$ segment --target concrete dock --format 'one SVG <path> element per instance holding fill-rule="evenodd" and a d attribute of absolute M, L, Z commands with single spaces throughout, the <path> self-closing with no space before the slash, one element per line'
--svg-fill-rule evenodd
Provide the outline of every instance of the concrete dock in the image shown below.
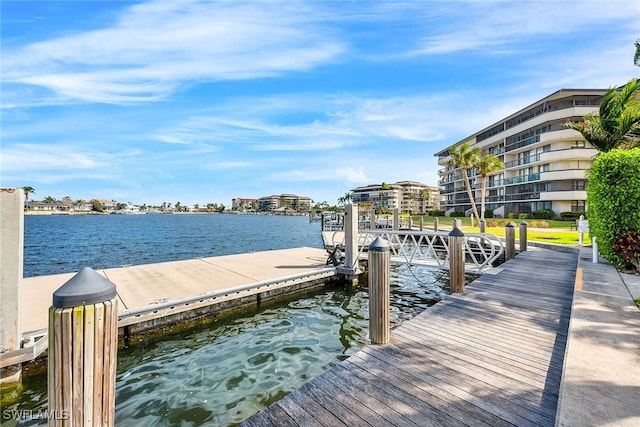
<path fill-rule="evenodd" d="M 210 301 L 204 301 L 199 305 L 211 305 L 214 295 L 219 303 L 224 298 L 224 291 L 243 289 L 243 295 L 254 295 L 258 292 L 265 292 L 266 288 L 256 289 L 268 282 L 269 288 L 290 286 L 293 278 L 298 278 L 296 282 L 314 282 L 318 276 L 328 278 L 336 276 L 335 268 L 326 267 L 327 252 L 322 249 L 303 247 L 293 249 L 277 250 L 141 265 L 96 270 L 116 285 L 121 323 L 132 324 L 164 316 L 171 307 L 178 312 L 175 302 L 182 302 L 186 309 L 193 310 L 199 301 L 210 295 Z M 48 320 L 48 310 L 52 303 L 53 292 L 76 274 L 69 273 L 28 278 L 24 278 L 22 291 L 23 307 L 23 335 L 37 334 L 47 330 Z M 149 312 L 147 309 L 165 307 L 165 310 L 153 310 L 142 319 L 140 313 Z M 137 319 L 125 320 L 128 312 L 137 313 Z M 188 304 L 190 297 L 194 301 Z"/>

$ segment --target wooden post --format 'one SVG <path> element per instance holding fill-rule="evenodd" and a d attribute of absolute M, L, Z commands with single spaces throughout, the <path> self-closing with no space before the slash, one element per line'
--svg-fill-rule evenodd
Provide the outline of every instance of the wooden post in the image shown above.
<path fill-rule="evenodd" d="M 424 217 L 422 216 L 420 216 L 419 223 L 419 230 L 422 231 L 424 230 Z"/>
<path fill-rule="evenodd" d="M 449 254 L 449 263 L 450 281 L 451 293 L 459 293 L 464 292 L 465 284 L 465 258 L 463 246 L 464 238 L 464 234 L 459 228 L 455 228 L 448 234 Z"/>
<path fill-rule="evenodd" d="M 515 228 L 512 223 L 508 223 L 505 227 L 505 259 L 508 260 L 515 258 Z"/>
<path fill-rule="evenodd" d="M 345 277 L 346 287 L 352 287 L 357 284 L 359 271 L 357 258 L 359 250 L 358 245 L 358 204 L 349 204 L 345 206 L 344 224 L 345 236 L 345 252 L 344 267 L 340 271 Z"/>
<path fill-rule="evenodd" d="M 479 226 L 480 232 L 481 233 L 485 233 L 486 231 L 486 224 L 484 220 L 480 220 Z"/>
<path fill-rule="evenodd" d="M 411 230 L 412 230 L 413 226 L 413 219 L 410 215 L 408 218 L 408 229 Z"/>
<path fill-rule="evenodd" d="M 399 230 L 399 225 L 400 227 L 399 220 L 399 210 L 398 208 L 394 208 L 393 211 L 393 230 Z"/>
<path fill-rule="evenodd" d="M 371 209 L 370 218 L 370 229 L 372 230 L 376 229 L 376 218 L 375 209 Z"/>
<path fill-rule="evenodd" d="M 389 342 L 390 330 L 390 251 L 388 243 L 379 236 L 368 246 L 368 258 L 369 272 L 368 276 L 369 298 L 370 339 L 373 344 L 384 344 Z"/>
<path fill-rule="evenodd" d="M 53 293 L 53 304 L 49 310 L 48 398 L 49 426 L 83 425 L 88 426 L 114 426 L 115 410 L 115 389 L 117 346 L 118 342 L 116 289 L 114 284 L 90 268 L 84 268 Z"/>
<path fill-rule="evenodd" d="M 22 347 L 22 295 L 24 236 L 24 193 L 22 189 L 12 188 L 0 188 L 0 300 L 2 304 L 2 313 L 0 317 L 0 353 L 15 351 Z M 0 369 L 0 386 L 3 396 L 17 397 L 22 387 L 21 378 L 21 364 L 16 364 Z"/>
<path fill-rule="evenodd" d="M 433 228 L 434 231 L 438 231 L 438 229 L 439 221 L 437 217 L 434 217 Z"/>
<path fill-rule="evenodd" d="M 527 251 L 528 242 L 527 241 L 527 223 L 523 220 L 519 225 L 519 248 L 520 252 Z"/>

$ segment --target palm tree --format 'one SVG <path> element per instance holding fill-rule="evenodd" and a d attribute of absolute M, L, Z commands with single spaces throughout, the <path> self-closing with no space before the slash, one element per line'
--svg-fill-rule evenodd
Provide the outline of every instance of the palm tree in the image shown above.
<path fill-rule="evenodd" d="M 592 113 L 585 115 L 583 122 L 575 123 L 570 121 L 566 122 L 565 126 L 580 132 L 588 142 L 601 152 L 607 152 L 615 148 L 629 148 L 639 145 L 640 139 L 640 100 L 637 95 L 640 88 L 640 81 L 634 78 L 627 83 L 619 90 L 611 87 L 605 94 L 601 102 L 598 114 Z"/>
<path fill-rule="evenodd" d="M 464 142 L 458 147 L 453 147 L 449 150 L 451 158 L 448 163 L 451 166 L 462 169 L 462 172 L 466 189 L 475 217 L 479 219 L 478 212 L 472 192 L 467 170 L 475 168 L 480 154 L 480 148 L 478 147 L 470 148 L 468 142 Z"/>
<path fill-rule="evenodd" d="M 28 202 L 29 198 L 29 194 L 34 193 L 35 195 L 35 190 L 33 187 L 29 186 L 25 186 L 21 188 L 23 189 L 25 196 L 25 201 Z"/>
<path fill-rule="evenodd" d="M 420 195 L 422 204 L 422 208 L 424 211 L 426 206 L 425 201 L 428 201 L 430 197 L 430 190 L 426 188 L 425 188 L 421 190 Z"/>
<path fill-rule="evenodd" d="M 43 202 L 48 204 L 52 204 L 56 202 L 56 200 L 55 198 L 51 196 L 48 196 L 44 198 Z"/>
<path fill-rule="evenodd" d="M 481 221 L 484 221 L 485 217 L 485 209 L 486 187 L 486 182 L 489 174 L 502 170 L 504 166 L 503 162 L 496 156 L 492 154 L 487 154 L 479 159 L 476 165 L 476 168 L 480 174 L 481 178 Z"/>

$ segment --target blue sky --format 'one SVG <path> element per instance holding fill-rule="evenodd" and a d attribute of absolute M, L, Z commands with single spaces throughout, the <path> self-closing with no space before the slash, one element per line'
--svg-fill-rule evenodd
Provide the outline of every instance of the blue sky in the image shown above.
<path fill-rule="evenodd" d="M 231 204 L 231 198 L 293 193 L 332 204 L 352 188 L 369 184 L 410 180 L 438 185 L 436 152 L 561 88 L 605 88 L 623 84 L 640 72 L 633 64 L 634 42 L 640 38 L 640 1 L 293 1 L 289 2 L 195 1 L 1 1 L 1 186 L 10 187 L 32 186 L 36 191 L 30 198 L 112 199 L 137 204 Z"/>

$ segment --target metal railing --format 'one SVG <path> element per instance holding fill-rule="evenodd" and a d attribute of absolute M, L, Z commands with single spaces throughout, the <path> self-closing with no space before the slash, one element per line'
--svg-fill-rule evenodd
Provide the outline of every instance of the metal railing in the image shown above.
<path fill-rule="evenodd" d="M 417 230 L 367 229 L 359 229 L 358 234 L 358 254 L 357 259 L 366 259 L 368 247 L 378 235 L 389 243 L 392 263 L 430 266 L 442 269 L 449 269 L 449 255 L 448 231 Z M 494 235 L 483 233 L 465 233 L 463 247 L 465 255 L 465 271 L 479 273 L 492 267 L 492 264 L 504 254 L 504 245 L 503 240 Z M 333 246 L 344 247 L 344 233 L 337 231 L 333 233 Z"/>

